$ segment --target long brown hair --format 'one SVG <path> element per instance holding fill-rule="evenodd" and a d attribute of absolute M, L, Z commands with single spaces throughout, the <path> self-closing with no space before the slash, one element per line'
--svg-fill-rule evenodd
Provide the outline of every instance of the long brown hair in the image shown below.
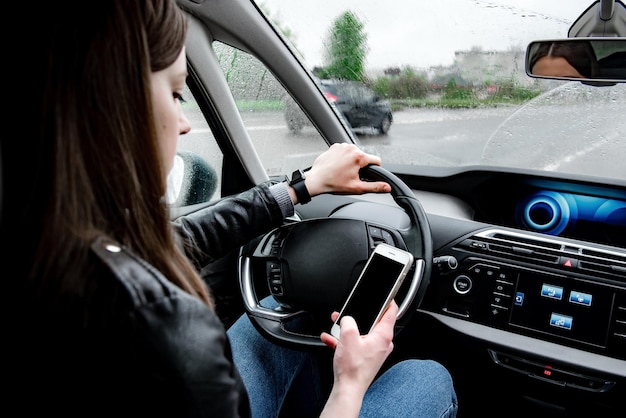
<path fill-rule="evenodd" d="M 581 41 L 569 42 L 556 42 L 542 43 L 533 51 L 534 55 L 532 56 L 530 68 L 532 69 L 539 59 L 546 56 L 551 57 L 561 57 L 567 60 L 569 64 L 579 72 L 583 77 L 596 77 L 599 69 L 596 56 L 593 48 L 590 42 Z"/>
<path fill-rule="evenodd" d="M 33 245 L 31 279 L 39 282 L 40 289 L 79 288 L 84 285 L 89 242 L 97 235 L 105 234 L 116 240 L 153 265 L 175 284 L 213 306 L 203 281 L 175 242 L 165 201 L 164 167 L 161 161 L 151 106 L 150 73 L 164 69 L 174 62 L 184 45 L 187 27 L 184 15 L 173 0 L 98 0 L 89 2 L 89 7 L 74 5 L 68 9 L 57 3 L 47 23 L 49 34 L 41 49 L 42 93 L 39 111 L 40 128 L 35 142 L 39 160 L 30 187 L 39 194 L 26 203 L 25 219 L 43 219 L 30 233 L 38 234 Z"/>

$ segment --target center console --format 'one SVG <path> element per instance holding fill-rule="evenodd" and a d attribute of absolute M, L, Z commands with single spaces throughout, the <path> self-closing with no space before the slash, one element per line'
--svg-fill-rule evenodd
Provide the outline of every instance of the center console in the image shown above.
<path fill-rule="evenodd" d="M 426 305 L 423 309 L 504 330 L 619 359 L 626 360 L 626 252 L 618 249 L 576 245 L 569 241 L 497 229 L 489 229 L 467 237 L 445 248 L 444 252 L 437 252 Z"/>

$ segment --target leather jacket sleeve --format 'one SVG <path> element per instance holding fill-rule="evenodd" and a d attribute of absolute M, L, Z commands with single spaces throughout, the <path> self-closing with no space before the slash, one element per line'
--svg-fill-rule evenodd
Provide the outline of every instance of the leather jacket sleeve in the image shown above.
<path fill-rule="evenodd" d="M 125 401 L 123 407 L 127 416 L 246 417 L 250 414 L 247 392 L 233 362 L 229 342 L 223 326 L 217 316 L 198 299 L 185 293 L 162 276 L 159 272 L 144 261 L 126 250 L 110 251 L 115 243 L 103 237 L 92 244 L 92 250 L 106 266 L 119 285 L 125 300 L 129 300 L 126 318 L 121 321 L 128 325 L 129 335 L 126 341 L 120 340 L 122 356 L 129 360 L 123 368 L 118 362 L 110 368 L 119 368 L 122 375 L 110 382 Z M 107 355 L 112 356 L 119 350 L 114 350 Z M 113 397 L 116 404 L 121 400 Z"/>
<path fill-rule="evenodd" d="M 181 217 L 174 221 L 174 225 L 177 230 L 187 255 L 199 268 L 223 256 L 254 238 L 271 230 L 281 225 L 284 219 L 279 206 L 270 191 L 268 183 L 263 183 L 239 194 L 224 198 L 212 205 L 190 214 Z"/>

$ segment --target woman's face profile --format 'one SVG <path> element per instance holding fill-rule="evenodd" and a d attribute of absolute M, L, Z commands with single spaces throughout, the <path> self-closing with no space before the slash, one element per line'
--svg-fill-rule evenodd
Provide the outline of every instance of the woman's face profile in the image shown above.
<path fill-rule="evenodd" d="M 536 61 L 532 68 L 532 73 L 535 75 L 578 78 L 584 78 L 584 76 L 577 71 L 564 57 L 544 56 Z"/>
<path fill-rule="evenodd" d="M 172 169 L 179 136 L 188 133 L 191 128 L 188 120 L 183 113 L 181 106 L 182 95 L 187 75 L 185 48 L 183 47 L 176 61 L 163 70 L 151 73 L 152 104 L 154 109 L 156 128 L 161 148 L 161 157 L 167 173 Z"/>

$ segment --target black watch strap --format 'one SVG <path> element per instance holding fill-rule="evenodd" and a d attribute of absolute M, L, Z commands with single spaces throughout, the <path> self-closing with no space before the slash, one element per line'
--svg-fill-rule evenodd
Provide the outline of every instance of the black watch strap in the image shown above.
<path fill-rule="evenodd" d="M 294 190 L 298 199 L 298 203 L 305 204 L 311 201 L 311 197 L 307 188 L 305 184 L 305 176 L 303 170 L 297 170 L 293 172 L 292 177 L 289 184 Z"/>

